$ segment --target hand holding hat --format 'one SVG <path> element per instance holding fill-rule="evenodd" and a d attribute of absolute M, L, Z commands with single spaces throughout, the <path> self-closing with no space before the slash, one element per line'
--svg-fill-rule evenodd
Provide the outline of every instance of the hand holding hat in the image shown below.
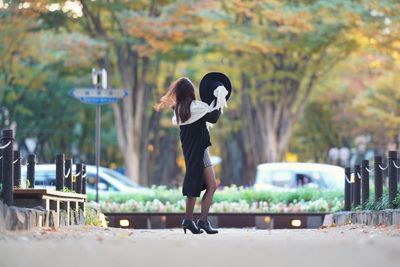
<path fill-rule="evenodd" d="M 221 85 L 216 88 L 213 93 L 216 98 L 217 102 L 215 106 L 219 108 L 221 108 L 221 113 L 223 113 L 223 108 L 228 106 L 227 105 L 226 98 L 229 92 L 227 91 L 225 87 Z M 213 103 L 215 101 L 214 99 Z"/>
<path fill-rule="evenodd" d="M 228 100 L 231 94 L 232 90 L 231 83 L 229 79 L 225 74 L 217 72 L 210 72 L 205 75 L 202 79 L 200 83 L 199 89 L 200 93 L 200 97 L 202 101 L 208 104 L 212 104 L 213 100 L 217 100 L 218 106 L 222 107 L 226 106 L 226 100 Z"/>

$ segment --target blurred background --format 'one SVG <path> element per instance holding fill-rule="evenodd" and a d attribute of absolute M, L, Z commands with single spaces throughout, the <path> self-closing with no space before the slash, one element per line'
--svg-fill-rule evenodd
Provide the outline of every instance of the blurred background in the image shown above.
<path fill-rule="evenodd" d="M 187 76 L 197 85 L 204 74 L 211 71 L 224 72 L 232 79 L 233 94 L 223 115 L 211 132 L 212 143 L 211 152 L 220 163 L 216 165 L 217 178 L 220 185 L 252 185 L 255 181 L 257 164 L 271 162 L 317 162 L 346 166 L 398 148 L 400 139 L 400 93 L 398 89 L 400 62 L 400 2 L 387 0 L 350 1 L 344 0 L 253 0 L 210 0 L 188 1 L 148 0 L 14 1 L 0 0 L 0 129 L 11 128 L 16 132 L 18 148 L 24 154 L 37 153 L 39 163 L 53 163 L 55 153 L 64 152 L 76 162 L 95 163 L 95 106 L 82 104 L 67 94 L 73 88 L 91 86 L 91 68 L 106 68 L 109 78 L 109 88 L 125 88 L 131 95 L 116 104 L 102 107 L 102 132 L 101 165 L 118 170 L 142 186 L 163 185 L 174 187 L 181 185 L 184 173 L 184 162 L 179 141 L 179 130 L 171 124 L 172 111 L 157 113 L 153 107 L 172 81 L 181 76 Z"/>

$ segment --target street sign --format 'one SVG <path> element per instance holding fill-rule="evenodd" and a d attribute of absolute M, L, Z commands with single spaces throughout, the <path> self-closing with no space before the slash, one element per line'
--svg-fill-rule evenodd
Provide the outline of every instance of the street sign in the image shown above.
<path fill-rule="evenodd" d="M 80 100 L 81 102 L 89 104 L 100 105 L 109 104 L 117 102 L 119 98 L 120 99 L 125 97 L 129 94 L 126 90 L 120 89 L 109 89 L 105 90 L 101 89 L 85 88 L 77 88 L 70 91 L 69 94 L 74 97 Z"/>
<path fill-rule="evenodd" d="M 118 101 L 117 100 L 128 96 L 128 91 L 121 89 L 107 89 L 107 71 L 104 69 L 100 70 L 92 69 L 92 82 L 95 88 L 80 88 L 72 89 L 68 94 L 78 99 L 83 103 L 96 105 L 96 146 L 95 144 L 96 150 L 96 202 L 99 203 L 99 190 L 98 186 L 99 182 L 100 152 L 100 139 L 101 117 L 101 105 L 114 103 Z"/>

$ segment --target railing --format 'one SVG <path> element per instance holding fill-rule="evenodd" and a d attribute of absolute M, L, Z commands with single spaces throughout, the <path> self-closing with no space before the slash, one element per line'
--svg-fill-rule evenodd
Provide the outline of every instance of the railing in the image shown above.
<path fill-rule="evenodd" d="M 14 189 L 22 189 L 21 178 L 22 157 L 20 151 L 13 151 L 14 142 L 13 131 L 8 129 L 2 131 L 0 147 L 0 184 L 2 184 L 1 192 L 4 203 L 10 206 L 14 204 Z M 86 193 L 86 168 L 85 164 L 79 163 L 76 164 L 76 173 L 73 173 L 73 166 L 72 159 L 65 160 L 64 154 L 58 154 L 55 161 L 56 169 L 56 191 L 67 191 L 85 195 Z M 27 188 L 31 189 L 35 189 L 35 178 L 36 154 L 29 154 L 26 161 L 27 167 Z"/>
<path fill-rule="evenodd" d="M 388 170 L 388 198 L 389 208 L 395 208 L 394 202 L 397 196 L 398 178 L 398 170 L 400 166 L 397 155 L 397 151 L 389 151 L 388 156 L 388 160 L 386 164 L 383 163 L 382 156 L 375 156 L 374 159 L 373 168 L 370 168 L 368 160 L 363 160 L 361 165 L 355 165 L 352 172 L 351 167 L 345 167 L 344 209 L 345 211 L 349 211 L 353 208 L 358 208 L 365 209 L 368 202 L 371 201 L 369 196 L 370 190 L 370 183 L 369 174 L 373 172 L 374 176 L 375 195 L 373 201 L 376 204 L 382 201 L 383 191 L 384 170 Z"/>

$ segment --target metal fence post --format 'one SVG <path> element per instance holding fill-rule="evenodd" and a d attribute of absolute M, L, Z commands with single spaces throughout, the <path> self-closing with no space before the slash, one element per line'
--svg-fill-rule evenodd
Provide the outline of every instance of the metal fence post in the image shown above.
<path fill-rule="evenodd" d="M 65 186 L 68 190 L 72 191 L 73 187 L 72 186 L 72 159 L 69 159 L 65 160 Z"/>
<path fill-rule="evenodd" d="M 20 151 L 16 150 L 15 152 L 14 150 L 14 186 L 18 188 L 22 187 L 21 186 L 21 158 Z"/>
<path fill-rule="evenodd" d="M 64 187 L 64 154 L 57 154 L 56 157 L 56 190 L 59 191 L 63 191 Z"/>
<path fill-rule="evenodd" d="M 396 166 L 397 160 L 397 151 L 389 151 L 388 163 L 389 168 L 388 179 L 389 199 L 389 207 L 394 209 L 394 205 L 393 201 L 395 200 L 397 193 L 397 170 Z"/>
<path fill-rule="evenodd" d="M 363 160 L 361 166 L 361 179 L 362 193 L 362 209 L 366 209 L 366 205 L 369 199 L 369 171 L 368 173 L 369 165 L 369 160 Z"/>
<path fill-rule="evenodd" d="M 27 166 L 27 179 L 29 182 L 29 188 L 34 188 L 35 184 L 35 171 L 36 159 L 36 155 L 34 154 L 30 154 L 28 155 Z"/>
<path fill-rule="evenodd" d="M 77 163 L 76 166 L 76 170 L 77 176 L 76 174 L 75 191 L 77 193 L 81 193 L 82 191 L 82 172 L 83 168 L 82 163 Z"/>
<path fill-rule="evenodd" d="M 0 183 L 2 186 L 3 180 L 2 176 L 3 178 L 2 164 L 3 160 L 2 162 L 3 155 L 2 151 L 4 150 L 0 149 Z M 0 190 L 0 192 L 1 191 L 3 190 Z M 0 143 L 1 145 L 1 141 Z M 0 193 L 1 196 L 1 192 Z"/>
<path fill-rule="evenodd" d="M 83 164 L 83 168 L 81 169 L 83 169 L 82 182 L 82 194 L 86 194 L 86 164 Z"/>
<path fill-rule="evenodd" d="M 383 186 L 382 171 L 381 167 L 382 161 L 382 157 L 380 156 L 375 156 L 374 159 L 374 175 L 375 195 L 375 203 L 376 203 L 380 202 L 382 198 Z"/>
<path fill-rule="evenodd" d="M 344 210 L 346 211 L 350 211 L 351 209 L 351 182 L 351 169 L 350 167 L 346 167 L 345 170 L 345 178 L 344 197 Z"/>
<path fill-rule="evenodd" d="M 361 176 L 360 169 L 360 165 L 355 165 L 354 168 L 354 188 L 353 198 L 353 207 L 355 208 L 359 206 L 360 204 L 361 182 L 360 184 Z"/>
<path fill-rule="evenodd" d="M 10 129 L 6 129 L 2 131 L 1 146 L 3 151 L 2 156 L 3 154 L 2 165 L 3 178 L 2 191 L 2 196 L 4 200 L 4 203 L 10 206 L 13 205 L 13 194 L 14 180 L 13 155 L 13 142 L 14 140 L 13 135 L 13 131 Z"/>

